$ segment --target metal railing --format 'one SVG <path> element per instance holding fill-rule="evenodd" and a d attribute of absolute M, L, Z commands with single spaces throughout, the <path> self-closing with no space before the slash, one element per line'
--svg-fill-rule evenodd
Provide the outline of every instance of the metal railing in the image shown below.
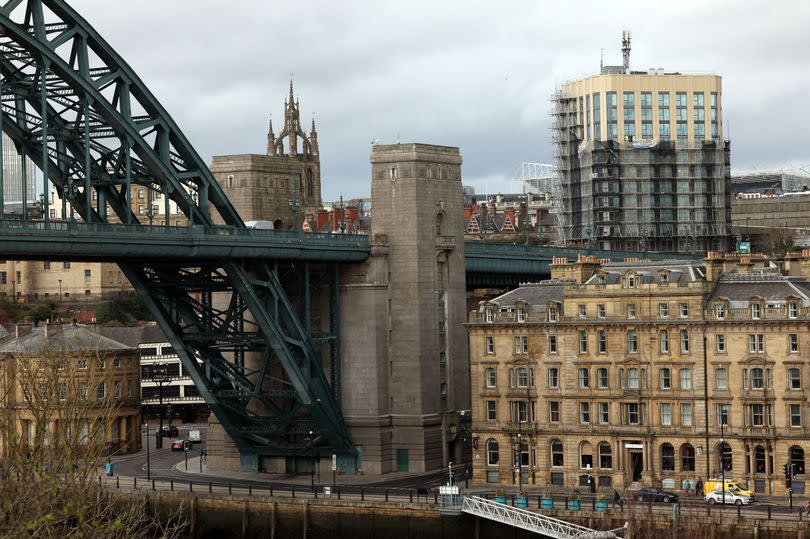
<path fill-rule="evenodd" d="M 600 532 L 588 528 L 526 510 L 513 507 L 483 498 L 475 496 L 464 496 L 462 504 L 463 512 L 540 534 L 557 539 L 567 539 L 591 537 Z"/>

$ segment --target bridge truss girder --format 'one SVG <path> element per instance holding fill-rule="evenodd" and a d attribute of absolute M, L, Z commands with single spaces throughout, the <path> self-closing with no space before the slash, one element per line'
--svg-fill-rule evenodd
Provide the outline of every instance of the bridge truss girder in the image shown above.
<path fill-rule="evenodd" d="M 0 129 L 10 136 L 19 151 L 33 160 L 43 173 L 43 220 L 48 221 L 50 183 L 66 204 L 86 222 L 140 222 L 132 209 L 133 185 L 164 195 L 167 225 L 171 200 L 192 224 L 212 225 L 211 209 L 229 226 L 245 225 L 198 154 L 145 85 L 98 33 L 63 0 L 5 0 L 0 3 Z M 329 379 L 308 331 L 307 308 L 294 308 L 275 272 L 268 264 L 256 264 L 248 270 L 231 260 L 212 265 L 162 264 L 145 260 L 119 264 L 128 279 L 145 301 L 201 393 L 244 455 L 322 455 L 337 452 L 348 456 L 354 453 L 337 399 L 339 339 L 331 332 Z M 254 367 L 245 367 L 244 356 L 249 352 L 261 355 Z M 0 216 L 3 211 L 0 191 Z"/>

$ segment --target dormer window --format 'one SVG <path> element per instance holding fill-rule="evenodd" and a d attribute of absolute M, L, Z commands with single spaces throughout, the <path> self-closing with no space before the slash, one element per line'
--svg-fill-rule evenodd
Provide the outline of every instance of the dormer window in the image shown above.
<path fill-rule="evenodd" d="M 751 318 L 757 320 L 761 318 L 761 304 L 757 303 L 753 303 L 752 305 L 751 303 Z"/>
<path fill-rule="evenodd" d="M 792 302 L 788 304 L 788 314 L 789 318 L 793 319 L 797 318 L 798 314 L 798 307 L 797 303 L 793 302 Z"/>
<path fill-rule="evenodd" d="M 715 304 L 715 316 L 717 320 L 724 320 L 725 318 L 725 305 L 721 303 L 717 303 L 719 304 Z"/>
<path fill-rule="evenodd" d="M 556 322 L 558 319 L 558 310 L 556 306 L 550 306 L 548 309 L 548 321 L 551 322 Z"/>
<path fill-rule="evenodd" d="M 517 307 L 517 320 L 520 324 L 521 323 L 525 322 L 525 309 L 522 307 Z"/>
<path fill-rule="evenodd" d="M 669 279 L 669 274 L 665 272 L 663 272 L 659 274 L 659 282 L 663 284 L 664 284 L 668 283 Z"/>
<path fill-rule="evenodd" d="M 627 288 L 631 288 L 631 289 L 636 287 L 636 278 L 635 274 L 631 273 L 629 273 L 626 278 Z"/>
<path fill-rule="evenodd" d="M 486 308 L 485 313 L 485 318 L 487 323 L 492 323 L 493 321 L 493 317 L 494 317 L 492 308 Z"/>

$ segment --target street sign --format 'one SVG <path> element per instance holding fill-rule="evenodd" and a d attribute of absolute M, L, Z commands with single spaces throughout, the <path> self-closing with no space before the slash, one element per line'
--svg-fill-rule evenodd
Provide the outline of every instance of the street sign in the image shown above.
<path fill-rule="evenodd" d="M 337 455 L 333 453 L 332 458 L 331 471 L 333 471 L 333 472 L 337 470 Z"/>
<path fill-rule="evenodd" d="M 737 250 L 738 254 L 750 254 L 751 246 L 750 242 L 746 241 L 740 241 L 737 245 Z"/>

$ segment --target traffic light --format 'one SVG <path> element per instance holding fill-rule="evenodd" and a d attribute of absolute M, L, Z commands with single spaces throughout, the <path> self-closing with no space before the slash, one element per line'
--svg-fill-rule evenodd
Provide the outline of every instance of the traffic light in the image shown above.
<path fill-rule="evenodd" d="M 790 471 L 788 463 L 783 465 L 784 476 L 786 480 L 790 480 Z"/>

